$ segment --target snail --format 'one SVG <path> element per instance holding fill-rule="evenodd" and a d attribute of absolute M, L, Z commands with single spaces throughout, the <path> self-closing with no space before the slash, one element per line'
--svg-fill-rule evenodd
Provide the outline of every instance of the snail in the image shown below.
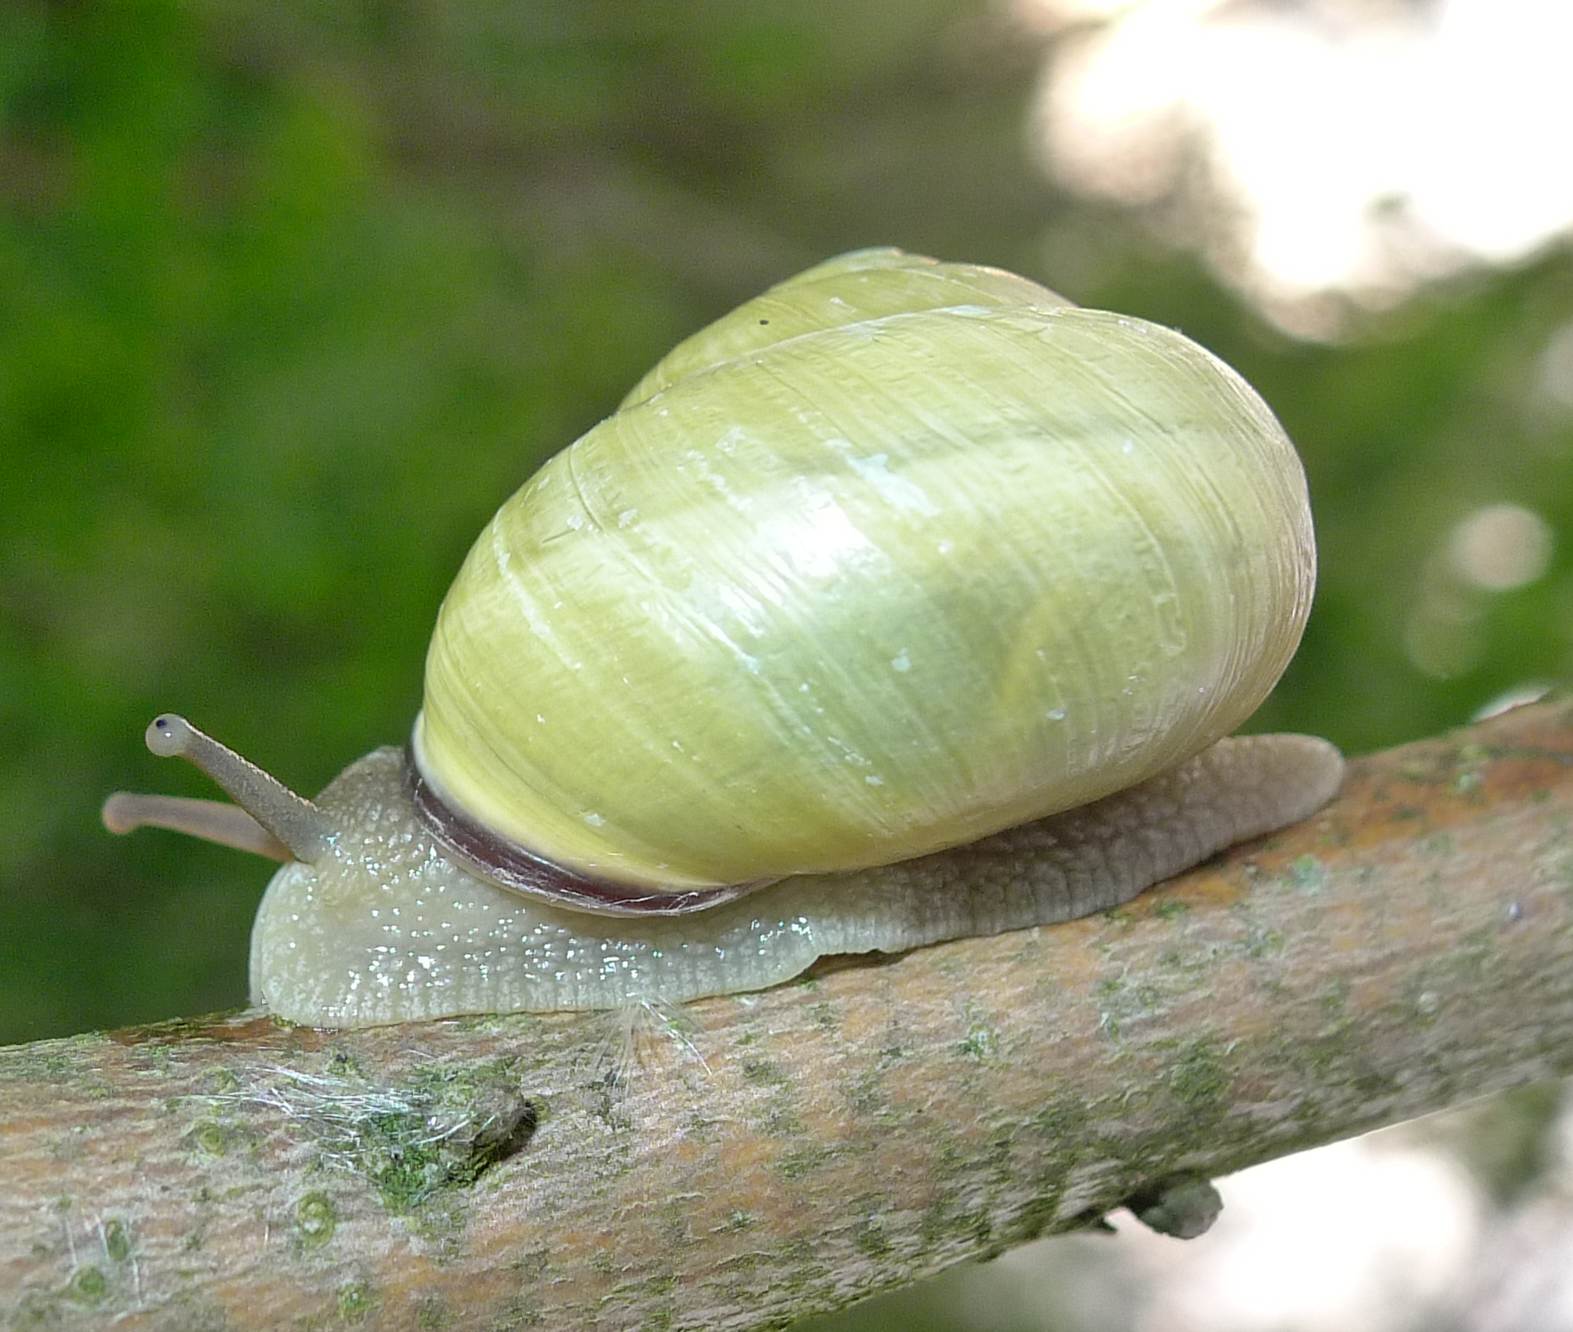
<path fill-rule="evenodd" d="M 840 256 L 779 284 L 679 345 L 601 422 L 541 467 L 484 528 L 441 606 L 426 663 L 423 702 L 408 749 L 381 748 L 352 764 L 310 802 L 171 713 L 148 727 L 149 748 L 193 761 L 237 803 L 115 793 L 104 805 L 108 827 L 168 826 L 283 860 L 265 892 L 251 937 L 251 997 L 286 1020 L 323 1026 L 370 1025 L 478 1012 L 594 1008 L 757 990 L 796 976 L 822 954 L 903 951 L 950 937 L 992 934 L 1102 911 L 1229 845 L 1309 816 L 1338 788 L 1343 762 L 1330 743 L 1308 736 L 1228 737 L 1274 686 L 1297 647 L 1311 602 L 1316 556 L 1300 459 L 1269 409 L 1234 371 L 1176 331 L 1086 308 L 1009 272 L 877 248 Z"/>

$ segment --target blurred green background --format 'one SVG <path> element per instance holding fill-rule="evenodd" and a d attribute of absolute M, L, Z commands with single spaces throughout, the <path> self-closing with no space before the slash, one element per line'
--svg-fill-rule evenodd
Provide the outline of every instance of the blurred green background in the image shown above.
<path fill-rule="evenodd" d="M 148 756 L 139 737 L 154 710 L 175 707 L 306 792 L 373 745 L 402 740 L 418 703 L 424 647 L 439 599 L 475 532 L 537 462 L 591 424 L 675 340 L 772 281 L 833 252 L 876 242 L 1013 267 L 1074 298 L 1177 325 L 1239 367 L 1276 408 L 1304 453 L 1318 515 L 1324 578 L 1301 656 L 1259 722 L 1321 731 L 1357 753 L 1457 724 L 1503 689 L 1568 673 L 1573 582 L 1573 411 L 1537 386 L 1548 348 L 1573 317 L 1573 261 L 1564 247 L 1507 266 L 1469 265 L 1373 313 L 1350 301 L 1335 337 L 1294 338 L 1264 315 L 1226 269 L 1151 227 L 1149 210 L 1078 197 L 1043 168 L 1030 123 L 1059 34 L 991 6 L 923 0 L 454 7 L 392 2 L 341 14 L 306 4 L 257 7 L 189 3 L 0 9 L 0 833 L 0 1042 L 227 1007 L 243 1001 L 247 926 L 268 872 L 264 863 L 160 833 L 114 840 L 98 827 L 97 805 L 116 786 L 209 795 L 197 774 Z M 1526 585 L 1491 592 L 1460 577 L 1447 555 L 1469 515 L 1502 502 L 1539 514 L 1550 559 Z"/>
<path fill-rule="evenodd" d="M 1256 724 L 1320 731 L 1356 753 L 1457 725 L 1506 692 L 1567 677 L 1573 650 L 1573 262 L 1563 221 L 1490 246 L 1447 238 L 1421 211 L 1427 182 L 1372 189 L 1355 222 L 1377 240 L 1348 273 L 1309 280 L 1267 242 L 1336 240 L 1333 183 L 1387 127 L 1362 123 L 1350 86 L 1290 108 L 1269 141 L 1252 161 L 1292 204 L 1271 215 L 1192 117 L 1131 138 L 1085 118 L 1109 95 L 1093 56 L 1128 51 L 1144 7 L 1047 0 L 684 0 L 645 7 L 584 0 L 458 7 L 422 0 L 349 6 L 193 4 L 4 5 L 0 22 L 0 1043 L 220 1009 L 244 1002 L 247 934 L 268 866 L 163 833 L 114 840 L 98 826 L 100 800 L 117 786 L 210 795 L 195 773 L 147 755 L 140 734 L 156 709 L 179 709 L 304 792 L 374 745 L 402 740 L 419 701 L 423 652 L 439 600 L 475 532 L 536 464 L 594 422 L 676 340 L 773 281 L 837 251 L 876 243 L 1008 266 L 1089 304 L 1177 325 L 1237 366 L 1271 401 L 1303 451 L 1319 522 L 1322 589 L 1301 655 Z M 1443 174 L 1473 206 L 1516 219 L 1516 186 L 1566 177 L 1565 161 L 1537 157 L 1534 114 L 1486 141 L 1476 183 L 1460 137 L 1447 138 Z M 1219 23 L 1306 14 L 1305 51 L 1335 49 L 1317 14 L 1338 9 L 1344 43 L 1371 25 L 1435 21 L 1438 6 L 1237 5 Z M 921 1294 L 899 1314 L 906 1327 L 950 1325 L 943 1302 Z M 1147 34 L 1167 79 L 1188 65 L 1172 34 Z M 1258 75 L 1238 46 L 1206 75 Z M 1472 116 L 1498 104 L 1477 80 Z"/>

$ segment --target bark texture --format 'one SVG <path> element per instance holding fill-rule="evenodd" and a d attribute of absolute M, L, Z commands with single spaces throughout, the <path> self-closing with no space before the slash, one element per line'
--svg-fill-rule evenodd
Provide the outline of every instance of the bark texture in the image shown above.
<path fill-rule="evenodd" d="M 1095 1218 L 1171 1176 L 1207 1177 L 1573 1068 L 1573 704 L 1555 701 L 1355 763 L 1342 797 L 1320 818 L 1208 864 L 1114 912 L 1069 924 L 937 946 L 884 962 L 848 962 L 763 994 L 704 1001 L 670 1014 L 506 1016 L 339 1033 L 283 1027 L 246 1013 L 9 1048 L 0 1062 L 0 1326 L 156 1328 L 769 1328 Z"/>

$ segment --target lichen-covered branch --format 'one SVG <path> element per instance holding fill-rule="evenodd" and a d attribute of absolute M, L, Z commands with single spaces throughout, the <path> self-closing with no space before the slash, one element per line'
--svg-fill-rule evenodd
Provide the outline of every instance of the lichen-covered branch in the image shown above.
<path fill-rule="evenodd" d="M 704 1001 L 668 1014 L 507 1016 L 338 1033 L 283 1028 L 253 1013 L 0 1050 L 0 1326 L 145 1328 L 329 1327 L 766 1328 L 1048 1233 L 1083 1225 L 1129 1198 L 1162 1215 L 1151 1186 L 1181 1171 L 1207 1177 L 1573 1067 L 1573 704 L 1549 703 L 1355 763 L 1344 794 L 1323 817 L 1227 856 L 1105 916 L 836 968 L 759 995 Z"/>

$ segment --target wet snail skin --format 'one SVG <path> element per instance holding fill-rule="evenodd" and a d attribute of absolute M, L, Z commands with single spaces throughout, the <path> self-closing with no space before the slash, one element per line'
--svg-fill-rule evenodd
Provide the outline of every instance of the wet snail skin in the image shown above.
<path fill-rule="evenodd" d="M 154 719 L 149 747 L 194 761 L 233 797 L 235 805 L 118 793 L 105 804 L 109 827 L 171 826 L 283 860 L 260 905 L 250 951 L 252 999 L 291 1021 L 356 1027 L 474 1012 L 612 1007 L 758 989 L 789 978 L 826 953 L 903 950 L 959 935 L 986 935 L 1101 911 L 1231 844 L 1309 816 L 1337 790 L 1343 763 L 1332 745 L 1308 736 L 1227 737 L 1270 692 L 1297 647 L 1314 591 L 1315 545 L 1300 459 L 1268 408 L 1230 368 L 1176 332 L 1136 319 L 1078 307 L 1024 277 L 882 249 L 842 255 L 777 285 L 676 347 L 601 423 L 543 465 L 483 529 L 443 603 L 427 657 L 424 700 L 407 750 L 382 748 L 355 762 L 309 802 L 174 715 Z"/>

